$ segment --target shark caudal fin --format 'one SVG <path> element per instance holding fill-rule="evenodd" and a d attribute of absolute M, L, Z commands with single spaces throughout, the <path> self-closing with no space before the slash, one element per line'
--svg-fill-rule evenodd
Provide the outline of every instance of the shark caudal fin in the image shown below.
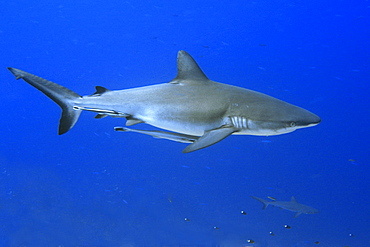
<path fill-rule="evenodd" d="M 18 79 L 22 79 L 45 94 L 55 102 L 62 108 L 62 115 L 60 119 L 59 128 L 58 134 L 60 135 L 65 133 L 71 129 L 77 121 L 80 115 L 81 110 L 73 108 L 73 102 L 81 96 L 70 90 L 62 86 L 42 78 L 18 69 L 8 67 L 12 74 Z"/>
<path fill-rule="evenodd" d="M 262 199 L 257 197 L 251 196 L 252 198 L 257 200 L 261 202 L 262 204 L 263 202 L 263 208 L 261 209 L 266 209 L 269 204 L 269 201 Z"/>

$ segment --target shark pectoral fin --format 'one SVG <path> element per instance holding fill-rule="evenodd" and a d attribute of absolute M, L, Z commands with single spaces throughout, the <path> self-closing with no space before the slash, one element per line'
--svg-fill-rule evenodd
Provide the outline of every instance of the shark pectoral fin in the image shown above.
<path fill-rule="evenodd" d="M 198 139 L 200 137 L 188 135 L 178 133 L 162 131 L 152 130 L 144 130 L 132 129 L 124 127 L 114 127 L 115 131 L 130 132 L 134 132 L 149 135 L 155 138 L 165 139 L 174 141 L 182 143 L 192 143 Z"/>
<path fill-rule="evenodd" d="M 202 136 L 192 144 L 188 146 L 181 152 L 186 153 L 187 153 L 195 151 L 212 145 L 222 140 L 230 135 L 235 132 L 236 132 L 235 128 L 229 127 L 223 127 L 211 130 L 205 132 L 203 136 Z"/>

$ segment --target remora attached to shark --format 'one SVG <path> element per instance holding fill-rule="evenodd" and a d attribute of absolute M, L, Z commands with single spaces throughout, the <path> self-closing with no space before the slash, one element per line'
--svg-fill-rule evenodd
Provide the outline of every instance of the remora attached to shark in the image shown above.
<path fill-rule="evenodd" d="M 297 202 L 294 196 L 291 197 L 291 201 L 274 201 L 276 200 L 268 201 L 257 197 L 251 196 L 252 198 L 257 200 L 264 204 L 262 209 L 266 209 L 268 205 L 279 207 L 283 209 L 295 212 L 297 213 L 293 217 L 297 217 L 302 214 L 315 214 L 320 212 L 318 210 L 314 208 Z"/>
<path fill-rule="evenodd" d="M 111 91 L 103 87 L 97 86 L 94 95 L 82 96 L 62 86 L 21 70 L 13 68 L 8 68 L 18 79 L 22 79 L 41 91 L 59 105 L 62 109 L 62 114 L 59 125 L 59 134 L 64 134 L 74 126 L 83 110 L 97 113 L 96 119 L 107 116 L 122 117 L 127 119 L 126 125 L 129 126 L 140 123 L 144 123 L 173 132 L 131 129 L 123 127 L 116 127 L 115 131 L 129 131 L 141 133 L 156 137 L 190 144 L 184 149 L 183 153 L 191 152 L 214 144 L 233 134 L 242 135 L 261 135 L 265 136 L 282 134 L 291 132 L 297 129 L 316 125 L 321 121 L 318 116 L 306 110 L 264 94 L 250 90 L 209 80 L 191 56 L 186 51 L 179 51 L 177 57 L 178 75 L 168 83 L 159 84 L 123 90 Z"/>

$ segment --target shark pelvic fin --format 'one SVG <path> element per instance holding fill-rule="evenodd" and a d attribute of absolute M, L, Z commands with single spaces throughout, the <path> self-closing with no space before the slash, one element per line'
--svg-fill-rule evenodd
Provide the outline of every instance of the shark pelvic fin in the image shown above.
<path fill-rule="evenodd" d="M 144 121 L 138 119 L 132 118 L 128 118 L 127 117 L 126 126 L 130 126 L 141 123 L 144 123 Z"/>
<path fill-rule="evenodd" d="M 296 212 L 296 214 L 294 215 L 294 219 L 295 218 L 302 214 L 302 212 L 298 212 L 300 211 Z"/>

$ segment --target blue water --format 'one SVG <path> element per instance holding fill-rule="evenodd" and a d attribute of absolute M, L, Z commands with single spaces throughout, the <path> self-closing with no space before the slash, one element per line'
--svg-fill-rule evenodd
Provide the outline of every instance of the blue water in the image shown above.
<path fill-rule="evenodd" d="M 0 155 L 0 246 L 118 246 L 122 247 L 151 246 L 220 246 L 224 247 L 267 246 L 339 246 L 361 247 L 370 246 L 369 181 L 370 172 L 369 123 L 370 1 L 291 1 L 158 1 L 1 1 L 0 47 L 1 109 L 2 113 Z M 182 154 L 183 144 L 132 133 L 115 133 L 112 127 L 125 125 L 124 119 L 108 118 L 96 120 L 93 113 L 84 112 L 75 127 L 65 135 L 57 136 L 60 109 L 57 105 L 22 80 L 16 81 L 6 68 L 10 66 L 21 69 L 61 84 L 82 95 L 93 94 L 96 84 L 115 90 L 170 81 L 176 74 L 176 52 L 185 49 L 195 58 L 208 77 L 214 80 L 259 91 L 310 110 L 322 118 L 322 122 L 317 126 L 274 137 L 232 136 L 213 146 L 193 153 Z M 249 196 L 265 197 L 270 196 L 286 202 L 294 195 L 299 202 L 320 209 L 320 214 L 292 217 L 295 213 L 270 207 L 261 211 L 262 204 Z"/>

